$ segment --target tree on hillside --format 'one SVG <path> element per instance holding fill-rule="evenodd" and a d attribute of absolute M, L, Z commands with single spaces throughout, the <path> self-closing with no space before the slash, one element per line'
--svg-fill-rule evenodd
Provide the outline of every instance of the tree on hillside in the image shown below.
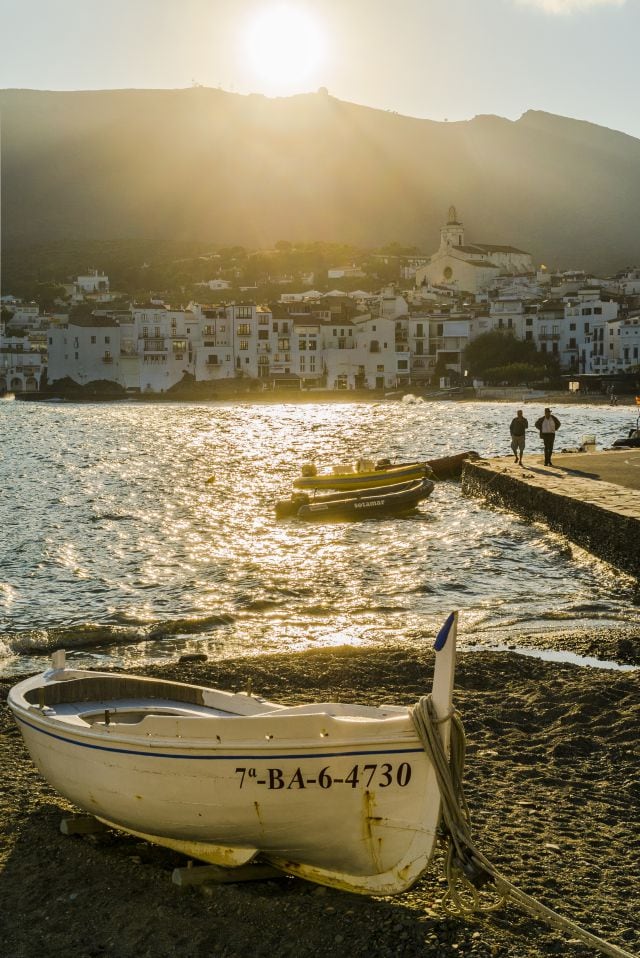
<path fill-rule="evenodd" d="M 479 336 L 468 344 L 464 352 L 464 364 L 471 375 L 491 383 L 505 382 L 516 385 L 537 380 L 547 380 L 557 377 L 559 373 L 559 365 L 558 358 L 552 354 L 538 352 L 533 342 L 516 339 L 512 334 L 498 331 L 492 331 Z"/>

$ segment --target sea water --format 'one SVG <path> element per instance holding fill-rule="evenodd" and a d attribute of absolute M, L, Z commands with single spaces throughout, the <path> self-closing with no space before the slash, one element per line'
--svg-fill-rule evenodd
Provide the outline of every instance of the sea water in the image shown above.
<path fill-rule="evenodd" d="M 0 405 L 0 671 L 11 674 L 42 668 L 53 647 L 64 646 L 78 664 L 140 665 L 198 650 L 215 657 L 304 650 L 331 646 L 426 645 L 450 609 L 462 610 L 462 641 L 488 647 L 506 639 L 526 645 L 526 637 L 545 630 L 611 626 L 637 620 L 636 583 L 541 526 L 462 494 L 459 482 L 442 482 L 412 516 L 369 520 L 352 523 L 311 524 L 275 518 L 274 502 L 287 497 L 303 463 L 314 462 L 320 470 L 339 462 L 389 457 L 399 462 L 475 450 L 484 456 L 510 455 L 509 424 L 517 404 L 385 401 L 356 403 L 121 403 L 98 404 L 6 402 Z M 636 420 L 633 408 L 578 405 L 555 409 L 562 423 L 556 447 L 576 447 L 585 433 L 595 434 L 601 448 L 626 433 Z M 538 433 L 530 427 L 524 457 L 542 451 Z M 542 412 L 541 404 L 521 405 L 531 425 Z"/>

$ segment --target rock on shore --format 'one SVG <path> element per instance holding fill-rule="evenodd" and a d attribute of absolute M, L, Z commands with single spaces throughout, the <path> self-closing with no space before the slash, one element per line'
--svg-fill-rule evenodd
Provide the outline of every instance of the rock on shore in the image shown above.
<path fill-rule="evenodd" d="M 71 807 L 43 782 L 29 761 L 9 711 L 4 704 L 0 710 L 1 775 L 0 798 L 0 940 L 10 958 L 226 958 L 306 956 L 452 956 L 533 958 L 592 954 L 579 941 L 568 939 L 510 907 L 489 919 L 466 921 L 448 916 L 440 906 L 444 888 L 439 854 L 428 872 L 409 893 L 394 899 L 372 899 L 333 891 L 289 877 L 262 882 L 181 890 L 170 882 L 172 868 L 186 863 L 179 855 L 119 834 L 68 838 L 58 832 L 60 817 Z M 477 845 L 507 878 L 557 911 L 630 952 L 638 950 L 637 902 L 640 897 L 638 810 L 640 787 L 637 779 L 640 673 L 586 669 L 503 653 L 468 653 L 459 657 L 455 696 L 468 738 L 465 783 Z M 430 688 L 431 654 L 337 649 L 294 656 L 271 656 L 216 663 L 189 662 L 146 671 L 164 677 L 240 690 L 251 676 L 254 692 L 284 702 L 338 699 L 345 701 L 413 703 Z M 3 703 L 11 683 L 0 681 Z"/>

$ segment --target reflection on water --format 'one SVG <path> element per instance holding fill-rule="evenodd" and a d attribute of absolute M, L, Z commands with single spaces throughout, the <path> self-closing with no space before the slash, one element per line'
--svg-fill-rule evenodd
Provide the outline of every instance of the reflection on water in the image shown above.
<path fill-rule="evenodd" d="M 414 516 L 346 524 L 312 525 L 274 518 L 274 501 L 287 496 L 303 462 L 315 461 L 319 467 L 364 456 L 408 460 L 474 449 L 485 455 L 509 454 L 508 425 L 514 411 L 510 404 L 384 402 L 355 404 L 4 404 L 0 410 L 0 525 L 4 549 L 0 587 L 0 665 L 38 668 L 51 644 L 98 654 L 108 662 L 156 659 L 195 647 L 220 656 L 348 644 L 426 642 L 451 608 L 463 609 L 463 634 L 530 634 L 535 631 L 628 622 L 634 597 L 634 583 L 537 525 L 462 496 L 456 483 L 441 483 Z M 605 446 L 624 433 L 633 412 L 620 407 L 562 407 L 560 445 L 576 446 L 586 431 Z M 529 451 L 540 451 L 537 433 L 529 431 Z M 542 410 L 523 407 L 531 423 Z"/>

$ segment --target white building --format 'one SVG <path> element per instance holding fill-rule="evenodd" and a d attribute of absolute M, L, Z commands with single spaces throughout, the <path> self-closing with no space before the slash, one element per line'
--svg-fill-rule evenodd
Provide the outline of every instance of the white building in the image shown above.
<path fill-rule="evenodd" d="M 575 294 L 565 297 L 564 322 L 560 325 L 559 352 L 562 368 L 573 369 L 579 372 L 602 371 L 608 367 L 613 357 L 609 355 L 610 350 L 605 346 L 608 323 L 617 318 L 619 307 L 617 302 L 602 300 L 599 288 L 581 288 Z"/>
<path fill-rule="evenodd" d="M 32 337 L 7 336 L 0 332 L 0 394 L 4 392 L 11 392 L 16 393 L 28 391 L 38 391 L 43 383 L 47 367 L 46 346 L 44 342 L 34 343 Z"/>
<path fill-rule="evenodd" d="M 396 322 L 382 317 L 364 317 L 356 321 L 343 318 L 325 326 L 323 332 L 323 359 L 326 372 L 326 386 L 330 389 L 343 389 L 366 388 L 372 389 L 393 388 L 410 381 L 410 353 L 404 345 L 396 343 Z"/>
<path fill-rule="evenodd" d="M 502 298 L 491 302 L 489 309 L 492 330 L 507 331 L 511 332 L 516 338 L 525 340 L 524 303 L 521 298 Z"/>
<path fill-rule="evenodd" d="M 67 326 L 51 327 L 48 332 L 48 379 L 50 383 L 69 377 L 81 385 L 98 380 L 108 380 L 127 386 L 120 369 L 120 352 L 121 330 L 116 321 L 107 317 L 71 318 Z"/>
<path fill-rule="evenodd" d="M 17 301 L 11 304 L 7 304 L 7 308 L 12 314 L 9 319 L 7 325 L 14 329 L 30 329 L 36 328 L 40 325 L 41 319 L 39 306 L 34 302 L 27 304 Z"/>
<path fill-rule="evenodd" d="M 481 243 L 465 244 L 464 226 L 457 218 L 455 207 L 451 206 L 448 222 L 441 227 L 440 248 L 431 256 L 427 265 L 418 269 L 415 276 L 416 287 L 424 283 L 448 286 L 475 294 L 494 285 L 499 276 L 531 275 L 535 272 L 530 254 L 511 246 Z"/>
<path fill-rule="evenodd" d="M 97 302 L 109 302 L 114 298 L 110 291 L 110 286 L 109 277 L 103 272 L 99 273 L 98 270 L 91 270 L 88 274 L 77 277 L 73 284 L 71 292 L 71 299 L 73 303 L 78 303 L 88 299 Z"/>
<path fill-rule="evenodd" d="M 330 268 L 328 268 L 327 275 L 328 279 L 349 278 L 362 278 L 367 274 L 358 267 L 354 265 Z"/>

